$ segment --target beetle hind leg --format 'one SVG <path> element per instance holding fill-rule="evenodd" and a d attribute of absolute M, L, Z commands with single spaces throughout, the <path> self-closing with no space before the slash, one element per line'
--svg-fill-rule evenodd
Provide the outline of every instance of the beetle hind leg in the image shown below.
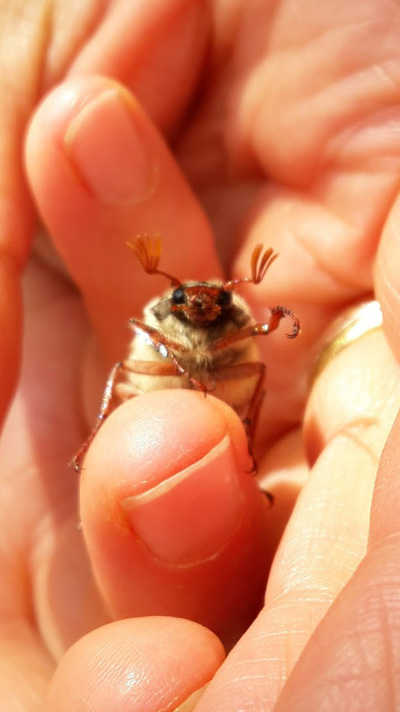
<path fill-rule="evenodd" d="M 112 401 L 115 395 L 115 388 L 117 379 L 124 367 L 122 362 L 119 362 L 114 365 L 109 374 L 103 395 L 99 412 L 97 416 L 95 424 L 92 430 L 78 451 L 74 456 L 70 462 L 70 466 L 78 473 L 80 473 L 82 469 L 82 463 L 88 449 L 98 431 L 105 420 L 113 409 L 112 405 Z"/>
<path fill-rule="evenodd" d="M 242 421 L 246 432 L 249 455 L 252 461 L 252 467 L 249 472 L 254 475 L 257 475 L 258 467 L 253 451 L 253 446 L 257 424 L 261 407 L 265 393 L 264 383 L 266 367 L 262 362 L 257 362 L 254 364 L 257 368 L 258 372 L 258 376 L 254 390 L 249 403 L 246 414 Z"/>

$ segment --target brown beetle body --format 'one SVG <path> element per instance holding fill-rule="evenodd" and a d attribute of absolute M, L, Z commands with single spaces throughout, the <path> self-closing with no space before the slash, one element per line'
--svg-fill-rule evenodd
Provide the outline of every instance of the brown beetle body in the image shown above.
<path fill-rule="evenodd" d="M 217 280 L 202 282 L 188 281 L 184 283 L 157 269 L 162 247 L 160 242 L 140 237 L 130 243 L 147 273 L 161 274 L 171 280 L 171 287 L 159 298 L 153 299 L 144 309 L 143 320 L 131 319 L 129 325 L 134 334 L 128 349 L 127 358 L 113 367 L 107 382 L 99 415 L 94 429 L 71 463 L 76 471 L 80 471 L 82 460 L 91 441 L 104 420 L 115 406 L 132 397 L 149 391 L 167 388 L 193 388 L 206 393 L 210 392 L 231 406 L 242 419 L 247 433 L 250 456 L 258 416 L 264 393 L 263 386 L 266 366 L 259 360 L 259 352 L 254 337 L 267 334 L 276 329 L 283 317 L 289 316 L 293 323 L 290 339 L 299 334 L 299 321 L 293 313 L 284 307 L 272 307 L 269 323 L 257 324 L 245 300 L 234 291 L 236 286 L 243 282 L 259 283 L 277 255 L 270 249 L 262 253 L 263 245 L 257 245 L 252 256 L 252 277 L 224 282 Z"/>
<path fill-rule="evenodd" d="M 232 305 L 232 316 L 208 325 L 195 327 L 189 322 L 182 321 L 171 311 L 164 316 L 165 302 L 170 303 L 172 290 L 168 290 L 161 299 L 152 300 L 144 309 L 143 322 L 152 328 L 161 331 L 169 343 L 179 344 L 179 349 L 171 348 L 185 371 L 214 395 L 229 404 L 242 417 L 254 389 L 254 373 L 246 378 L 242 376 L 237 379 L 227 378 L 227 367 L 259 361 L 259 350 L 253 338 L 249 337 L 224 348 L 213 350 L 212 346 L 220 339 L 229 335 L 246 325 L 255 324 L 255 320 L 251 318 L 249 309 L 243 299 L 235 294 Z M 128 396 L 126 385 L 132 390 L 132 395 L 165 388 L 196 388 L 195 383 L 189 380 L 186 375 L 179 373 L 175 369 L 171 375 L 159 375 L 153 372 L 148 374 L 131 371 L 127 372 L 127 382 L 119 390 L 122 396 L 122 388 Z M 134 363 L 139 362 L 158 364 L 165 362 L 168 357 L 164 357 L 160 351 L 156 351 L 152 342 L 144 339 L 139 334 L 132 339 L 128 350 L 127 361 Z M 215 281 L 206 284 L 213 287 L 222 288 L 222 283 Z"/>

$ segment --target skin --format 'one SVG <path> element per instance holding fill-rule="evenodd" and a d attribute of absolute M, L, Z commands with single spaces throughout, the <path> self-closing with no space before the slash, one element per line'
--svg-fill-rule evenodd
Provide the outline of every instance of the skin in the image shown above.
<path fill-rule="evenodd" d="M 162 1 L 149 3 L 25 3 L 3 0 L 0 51 L 3 108 L 0 117 L 0 408 L 5 415 L 20 367 L 18 390 L 6 418 L 0 444 L 1 493 L 0 708 L 12 710 L 142 710 L 171 712 L 212 679 L 196 710 L 203 712 L 395 709 L 399 704 L 398 585 L 399 403 L 399 205 L 398 58 L 399 12 L 391 3 L 304 3 Z M 272 509 L 247 473 L 246 440 L 238 418 L 221 401 L 188 391 L 153 393 L 122 405 L 103 426 L 89 451 L 80 483 L 66 465 L 92 423 L 108 366 L 125 353 L 127 319 L 164 288 L 163 278 L 147 276 L 126 249 L 126 240 L 140 232 L 163 235 L 165 269 L 186 279 L 248 274 L 253 244 L 266 241 L 281 254 L 262 285 L 242 289 L 258 320 L 266 316 L 266 305 L 284 304 L 298 313 L 304 331 L 295 343 L 285 340 L 283 328 L 260 343 L 268 369 L 268 393 L 260 422 L 258 446 L 260 482 L 276 496 Z M 383 305 L 384 329 L 368 335 L 336 357 L 313 383 L 311 374 L 323 330 L 344 308 L 375 292 Z M 49 230 L 53 241 L 32 240 L 36 218 Z M 240 639 L 225 661 L 219 637 L 228 646 Z M 21 290 L 22 269 L 31 255 Z M 263 597 L 263 609 L 250 626 Z"/>

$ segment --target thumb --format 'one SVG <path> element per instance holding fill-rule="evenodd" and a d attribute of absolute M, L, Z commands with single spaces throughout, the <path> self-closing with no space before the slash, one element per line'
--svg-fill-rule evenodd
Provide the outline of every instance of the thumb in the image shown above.
<path fill-rule="evenodd" d="M 114 412 L 99 431 L 87 455 L 81 481 L 81 513 L 83 530 L 97 581 L 108 609 L 114 617 L 165 615 L 189 618 L 207 626 L 227 641 L 241 633 L 254 616 L 262 602 L 273 544 L 269 544 L 268 523 L 268 502 L 247 470 L 250 466 L 245 435 L 238 417 L 221 401 L 192 392 L 180 390 L 153 392 L 127 402 Z"/>

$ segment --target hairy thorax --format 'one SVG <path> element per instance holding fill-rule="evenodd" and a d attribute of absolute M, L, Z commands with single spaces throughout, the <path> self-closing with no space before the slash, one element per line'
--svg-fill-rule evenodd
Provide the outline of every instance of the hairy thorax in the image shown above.
<path fill-rule="evenodd" d="M 259 351 L 253 337 L 241 340 L 226 347 L 218 346 L 214 351 L 214 346 L 224 338 L 254 323 L 246 302 L 236 294 L 227 318 L 203 327 L 194 326 L 189 322 L 175 316 L 169 308 L 170 293 L 166 292 L 162 297 L 153 300 L 144 308 L 143 323 L 157 330 L 170 344 L 169 348 L 189 373 L 215 395 L 226 402 L 239 412 L 254 387 L 254 376 L 237 379 L 231 367 L 239 364 L 259 361 Z M 194 388 L 184 375 L 177 374 L 165 376 L 130 373 L 128 377 L 130 385 L 136 394 L 167 388 Z M 161 349 L 157 351 L 145 335 L 136 335 L 129 346 L 128 357 L 129 361 L 166 362 Z"/>

